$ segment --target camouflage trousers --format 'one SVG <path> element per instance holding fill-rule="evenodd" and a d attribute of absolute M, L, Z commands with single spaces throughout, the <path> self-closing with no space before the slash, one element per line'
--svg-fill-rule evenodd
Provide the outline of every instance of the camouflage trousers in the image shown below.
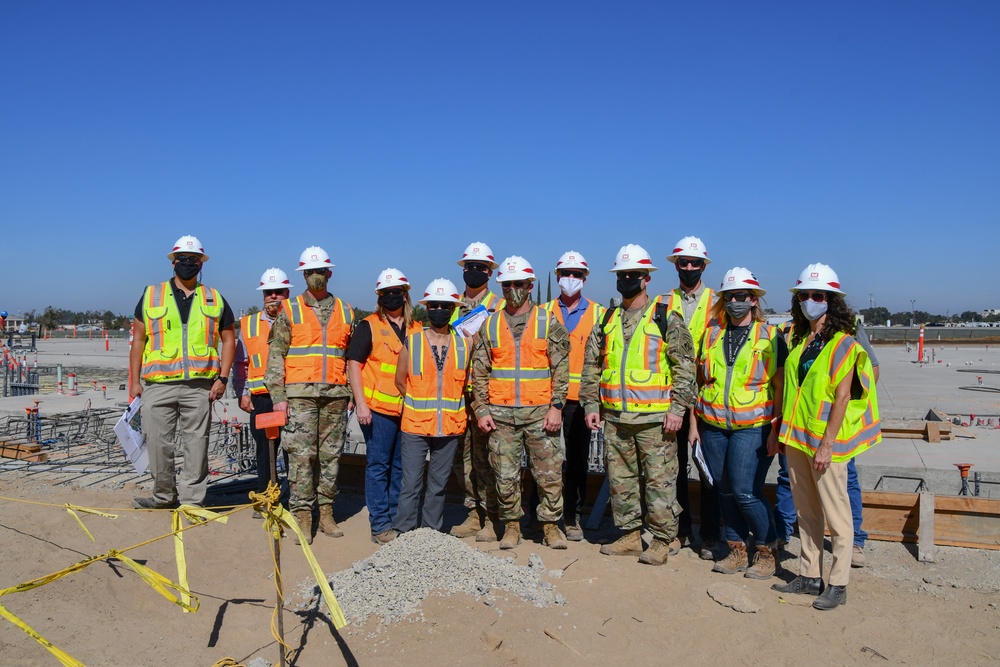
<path fill-rule="evenodd" d="M 332 505 L 336 492 L 340 456 L 343 450 L 346 435 L 348 398 L 317 397 L 313 398 L 288 398 L 289 418 L 282 434 L 282 444 L 289 457 L 288 479 L 290 492 L 289 507 L 291 511 L 311 509 L 314 503 Z"/>
<path fill-rule="evenodd" d="M 563 516 L 563 481 L 562 474 L 563 456 L 557 433 L 554 437 L 543 429 L 544 419 L 532 423 L 515 425 L 496 422 L 497 429 L 489 434 L 489 461 L 496 478 L 496 491 L 500 519 L 506 521 L 519 520 L 523 515 L 521 492 L 521 472 L 522 452 L 527 451 L 530 466 L 540 497 L 540 503 L 535 514 L 540 522 L 558 522 Z"/>
<path fill-rule="evenodd" d="M 478 506 L 484 508 L 490 515 L 499 512 L 496 494 L 496 480 L 489 459 L 489 435 L 479 428 L 477 419 L 471 408 L 467 407 L 468 424 L 465 434 L 460 436 L 455 455 L 453 471 L 464 494 L 464 504 L 466 508 L 471 509 Z M 466 397 L 467 406 L 471 404 L 470 397 Z"/>
<path fill-rule="evenodd" d="M 676 499 L 676 487 L 678 466 L 676 434 L 663 432 L 662 422 L 629 424 L 607 421 L 604 428 L 605 460 L 615 525 L 625 531 L 641 528 L 643 520 L 639 478 L 640 472 L 645 479 L 646 524 L 653 535 L 667 541 L 672 541 L 676 536 L 681 508 Z"/>

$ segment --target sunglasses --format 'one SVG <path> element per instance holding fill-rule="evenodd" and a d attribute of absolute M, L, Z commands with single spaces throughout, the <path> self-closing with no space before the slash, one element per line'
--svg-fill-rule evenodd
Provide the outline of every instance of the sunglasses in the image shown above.
<path fill-rule="evenodd" d="M 509 281 L 507 282 L 501 283 L 502 289 L 506 290 L 514 288 L 520 289 L 526 287 L 531 287 L 531 281 Z"/>
<path fill-rule="evenodd" d="M 558 276 L 563 277 L 584 278 L 585 276 L 584 271 L 572 270 L 561 270 Z"/>
<path fill-rule="evenodd" d="M 202 261 L 201 257 L 197 255 L 174 255 L 174 262 L 191 263 L 201 263 Z"/>
<path fill-rule="evenodd" d="M 704 259 L 693 259 L 689 258 L 679 257 L 676 261 L 676 265 L 683 268 L 689 266 L 695 268 L 700 268 L 704 266 Z"/>
<path fill-rule="evenodd" d="M 803 302 L 811 299 L 816 302 L 823 302 L 827 300 L 827 293 L 822 291 L 811 292 L 807 291 L 801 291 L 797 293 L 797 297 L 800 302 Z"/>
<path fill-rule="evenodd" d="M 401 288 L 390 288 L 388 289 L 381 290 L 380 294 L 385 295 L 389 295 L 393 296 L 405 294 L 405 290 Z"/>
<path fill-rule="evenodd" d="M 736 301 L 741 302 L 745 302 L 749 300 L 753 295 L 748 292 L 724 292 L 722 295 L 723 300 L 727 302 Z"/>
<path fill-rule="evenodd" d="M 455 308 L 455 304 L 447 302 L 429 302 L 425 305 L 427 310 L 451 310 Z"/>
<path fill-rule="evenodd" d="M 287 289 L 277 289 L 275 290 L 263 290 L 264 297 L 277 296 L 282 296 L 287 293 Z"/>
<path fill-rule="evenodd" d="M 307 269 L 303 271 L 303 275 L 307 277 L 311 275 L 321 275 L 319 274 L 325 275 L 327 269 Z"/>
<path fill-rule="evenodd" d="M 464 270 L 468 271 L 470 270 L 477 271 L 485 273 L 489 272 L 490 268 L 488 265 L 476 262 L 466 262 L 464 265 Z"/>
<path fill-rule="evenodd" d="M 642 278 L 648 275 L 645 271 L 622 271 L 617 273 L 618 278 L 625 279 L 629 279 Z"/>

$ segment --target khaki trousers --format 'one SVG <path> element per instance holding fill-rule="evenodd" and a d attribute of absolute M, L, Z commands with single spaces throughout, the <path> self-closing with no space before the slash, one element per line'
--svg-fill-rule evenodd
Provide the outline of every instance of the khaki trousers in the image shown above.
<path fill-rule="evenodd" d="M 191 380 L 145 384 L 142 396 L 142 429 L 146 436 L 150 472 L 153 478 L 153 498 L 159 504 L 178 503 L 199 506 L 203 505 L 207 490 L 209 435 L 211 420 L 209 393 L 213 380 Z M 182 458 L 180 473 L 175 487 L 175 433 L 179 433 Z"/>
<path fill-rule="evenodd" d="M 854 533 L 851 508 L 847 490 L 847 462 L 833 462 L 825 472 L 819 472 L 813 469 L 813 457 L 793 447 L 787 447 L 786 452 L 792 493 L 797 512 L 801 542 L 800 575 L 811 578 L 822 577 L 823 567 L 823 545 L 825 524 L 830 527 L 833 558 L 827 585 L 846 586 L 849 580 Z"/>

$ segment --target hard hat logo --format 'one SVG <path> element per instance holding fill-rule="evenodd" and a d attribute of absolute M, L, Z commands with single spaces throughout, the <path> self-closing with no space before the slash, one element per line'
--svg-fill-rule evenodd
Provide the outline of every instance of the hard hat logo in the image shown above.
<path fill-rule="evenodd" d="M 629 260 L 629 255 L 628 253 L 624 253 L 623 255 L 622 253 L 621 259 L 626 261 Z"/>
<path fill-rule="evenodd" d="M 810 274 L 810 278 L 811 280 L 815 280 L 819 278 L 819 276 L 818 272 L 811 272 Z"/>
<path fill-rule="evenodd" d="M 314 260 L 318 260 L 318 256 L 316 254 L 312 254 L 310 257 L 310 259 Z"/>

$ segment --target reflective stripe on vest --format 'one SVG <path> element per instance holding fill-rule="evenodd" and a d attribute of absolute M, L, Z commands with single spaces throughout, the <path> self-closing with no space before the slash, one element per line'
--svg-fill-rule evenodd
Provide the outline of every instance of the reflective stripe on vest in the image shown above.
<path fill-rule="evenodd" d="M 402 411 L 402 399 L 395 385 L 395 379 L 398 357 L 403 345 L 390 323 L 382 320 L 376 313 L 364 318 L 369 324 L 372 335 L 372 350 L 361 368 L 363 392 L 369 408 L 386 415 L 399 416 Z M 407 333 L 421 330 L 420 322 L 412 322 Z"/>
<path fill-rule="evenodd" d="M 652 299 L 641 316 L 629 341 L 625 343 L 622 329 L 621 308 L 616 308 L 603 330 L 604 338 L 604 367 L 601 374 L 600 387 L 601 404 L 604 408 L 621 412 L 658 413 L 667 411 L 671 403 L 672 374 L 666 355 L 665 345 L 658 325 L 652 320 L 657 302 Z"/>
<path fill-rule="evenodd" d="M 285 384 L 320 383 L 336 385 L 347 385 L 345 356 L 354 319 L 353 309 L 336 297 L 332 313 L 326 327 L 322 327 L 313 309 L 305 304 L 304 297 L 300 295 L 292 299 L 282 302 L 282 308 L 290 323 L 291 339 L 285 360 Z"/>
<path fill-rule="evenodd" d="M 169 281 L 159 285 L 147 286 L 143 302 L 143 320 L 147 335 L 143 352 L 142 377 L 148 382 L 165 382 L 195 379 L 212 379 L 219 375 L 221 365 L 217 347 L 219 338 L 217 328 L 223 312 L 223 300 L 216 290 L 199 284 L 194 293 L 187 323 L 183 323 Z"/>
<path fill-rule="evenodd" d="M 247 390 L 252 395 L 263 395 L 269 393 L 263 381 L 266 368 L 269 348 L 268 339 L 271 327 L 269 322 L 263 318 L 263 311 L 254 314 L 244 316 L 241 320 L 241 335 L 247 355 Z"/>
<path fill-rule="evenodd" d="M 467 416 L 464 392 L 470 357 L 470 343 L 452 330 L 443 372 L 439 372 L 427 336 L 423 330 L 418 329 L 408 335 L 409 363 L 400 429 L 404 432 L 421 436 L 437 437 L 461 435 L 466 431 Z"/>
<path fill-rule="evenodd" d="M 822 441 L 840 380 L 856 372 L 862 394 L 856 399 L 849 400 L 844 419 L 834 442 L 832 459 L 836 462 L 848 461 L 882 440 L 878 407 L 871 362 L 866 352 L 852 337 L 838 332 L 825 345 L 807 373 L 801 387 L 798 382 L 799 362 L 806 343 L 804 339 L 790 351 L 785 366 L 785 381 L 783 407 L 783 418 L 779 441 L 813 456 Z"/>
<path fill-rule="evenodd" d="M 574 330 L 569 332 L 570 344 L 569 366 L 570 374 L 568 389 L 567 400 L 579 401 L 579 390 L 584 362 L 586 344 L 594 327 L 604 315 L 606 309 L 598 303 L 591 301 Z M 548 303 L 546 308 L 559 322 L 564 324 L 559 298 Z"/>
<path fill-rule="evenodd" d="M 550 314 L 543 308 L 533 305 L 517 345 L 503 311 L 490 315 L 485 324 L 491 352 L 492 369 L 489 384 L 489 404 L 516 407 L 547 405 L 551 398 L 551 372 L 547 349 Z"/>
<path fill-rule="evenodd" d="M 695 348 L 695 357 L 699 358 L 702 353 L 703 339 L 709 328 L 715 323 L 710 314 L 714 299 L 714 291 L 708 288 L 704 289 L 690 321 L 684 316 L 682 293 L 681 288 L 676 288 L 667 295 L 660 295 L 656 301 L 662 301 L 666 300 L 668 311 L 676 312 L 685 321 L 692 336 Z"/>
<path fill-rule="evenodd" d="M 770 383 L 777 369 L 776 327 L 754 321 L 732 367 L 726 365 L 725 326 L 712 326 L 706 334 L 704 348 L 699 361 L 705 384 L 701 387 L 695 412 L 702 420 L 721 429 L 734 430 L 759 426 L 769 421 L 773 412 L 773 395 Z"/>

